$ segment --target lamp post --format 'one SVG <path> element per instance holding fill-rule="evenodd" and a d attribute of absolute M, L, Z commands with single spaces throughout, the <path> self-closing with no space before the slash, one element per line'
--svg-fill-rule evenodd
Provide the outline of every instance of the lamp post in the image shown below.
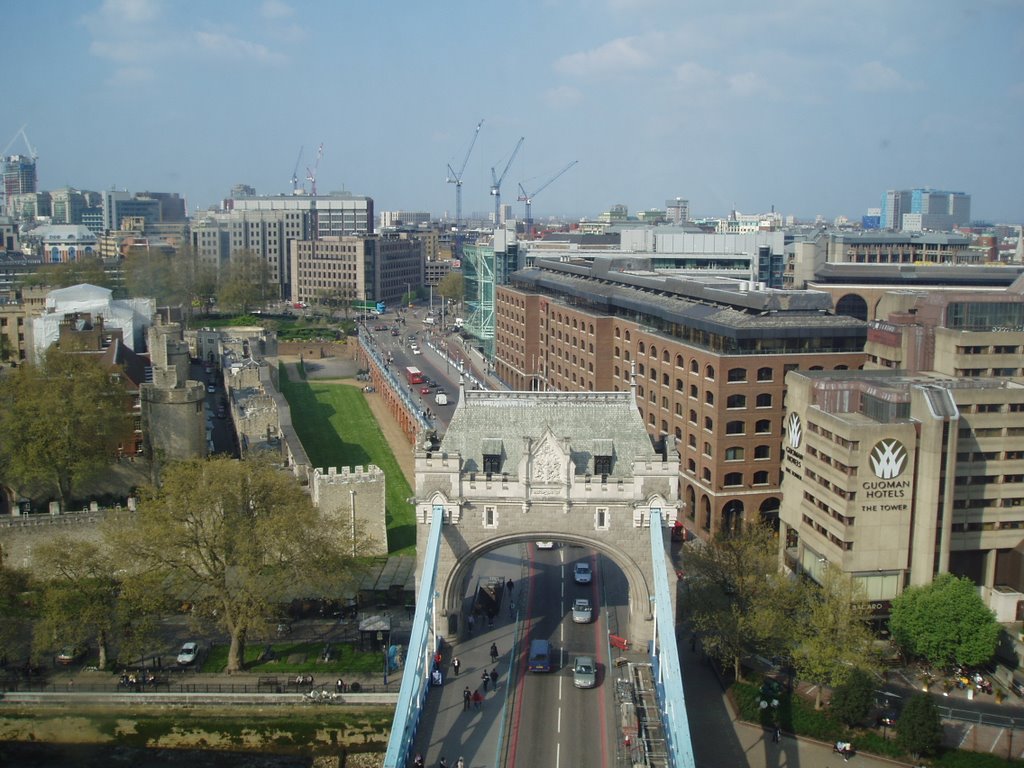
<path fill-rule="evenodd" d="M 351 519 L 351 539 L 352 553 L 353 559 L 356 555 L 356 518 L 355 501 L 356 493 L 354 489 L 350 489 Z"/>

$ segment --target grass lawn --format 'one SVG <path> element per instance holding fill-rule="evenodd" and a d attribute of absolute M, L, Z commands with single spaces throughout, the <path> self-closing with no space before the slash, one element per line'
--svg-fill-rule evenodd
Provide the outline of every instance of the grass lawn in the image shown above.
<path fill-rule="evenodd" d="M 244 667 L 247 671 L 268 675 L 278 673 L 321 673 L 335 676 L 339 674 L 376 674 L 382 671 L 383 662 L 381 653 L 358 651 L 350 644 L 331 644 L 331 661 L 323 661 L 321 657 L 324 646 L 323 642 L 296 642 L 271 643 L 274 660 L 257 663 L 266 646 L 262 643 L 251 643 L 246 646 L 244 657 Z M 200 669 L 205 673 L 222 673 L 227 664 L 228 648 L 227 644 L 219 644 L 211 648 Z"/>
<path fill-rule="evenodd" d="M 289 381 L 283 365 L 279 367 L 282 391 L 289 403 L 294 426 L 313 466 L 319 468 L 375 465 L 382 469 L 386 478 L 386 516 L 389 554 L 415 555 L 415 523 L 413 507 L 406 501 L 413 493 L 367 403 L 360 387 L 341 384 L 326 384 L 307 381 Z"/>

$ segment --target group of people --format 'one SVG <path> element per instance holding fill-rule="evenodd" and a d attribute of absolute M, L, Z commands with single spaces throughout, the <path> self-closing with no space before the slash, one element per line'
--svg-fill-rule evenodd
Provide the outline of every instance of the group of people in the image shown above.
<path fill-rule="evenodd" d="M 424 768 L 424 761 L 421 754 L 417 753 L 413 762 L 413 768 Z M 441 757 L 438 764 L 438 768 L 450 768 L 447 760 L 445 757 Z M 453 768 L 465 768 L 465 763 L 463 757 L 460 756 Z"/>
<path fill-rule="evenodd" d="M 153 685 L 156 681 L 156 676 L 152 670 L 147 670 L 138 672 L 132 671 L 123 671 L 120 676 L 118 685 L 127 687 L 143 685 Z"/>

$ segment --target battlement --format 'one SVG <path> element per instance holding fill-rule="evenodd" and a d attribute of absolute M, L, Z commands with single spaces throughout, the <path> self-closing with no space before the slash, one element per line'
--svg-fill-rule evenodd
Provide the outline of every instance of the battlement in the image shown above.
<path fill-rule="evenodd" d="M 384 475 L 383 471 L 375 465 L 369 465 L 365 468 L 361 466 L 349 467 L 342 467 L 340 473 L 336 467 L 320 468 L 314 469 L 313 482 L 330 484 L 356 482 L 375 482 L 381 480 Z"/>

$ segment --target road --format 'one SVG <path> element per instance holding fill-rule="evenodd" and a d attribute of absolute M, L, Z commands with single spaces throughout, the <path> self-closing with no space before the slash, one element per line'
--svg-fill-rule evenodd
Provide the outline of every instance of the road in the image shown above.
<path fill-rule="evenodd" d="M 527 612 L 529 618 L 525 625 L 518 668 L 526 671 L 530 640 L 545 639 L 552 644 L 554 665 L 550 673 L 521 672 L 517 683 L 519 691 L 511 722 L 508 766 L 523 768 L 542 764 L 558 768 L 562 766 L 611 766 L 615 738 L 609 734 L 609 723 L 614 722 L 610 692 L 606 625 L 600 605 L 600 582 L 596 577 L 590 584 L 575 584 L 572 573 L 574 562 L 586 562 L 594 567 L 597 558 L 590 550 L 562 548 L 544 551 L 528 544 L 530 578 L 528 587 Z M 598 662 L 597 686 L 593 689 L 579 689 L 574 686 L 572 664 L 576 655 L 592 655 Z M 578 597 L 587 597 L 596 608 L 592 623 L 578 625 L 572 621 L 571 604 Z"/>

